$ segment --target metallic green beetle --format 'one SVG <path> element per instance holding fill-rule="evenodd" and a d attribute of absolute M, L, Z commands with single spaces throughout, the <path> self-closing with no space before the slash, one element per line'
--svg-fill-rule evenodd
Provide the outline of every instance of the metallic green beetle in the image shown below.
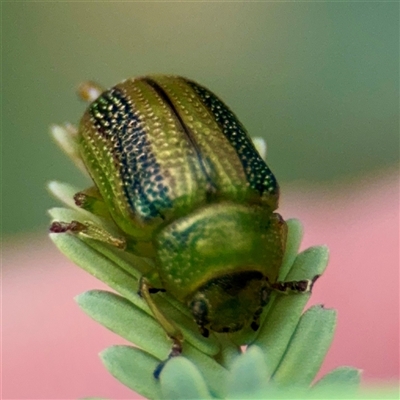
<path fill-rule="evenodd" d="M 170 357 L 181 353 L 182 336 L 178 329 L 157 308 L 150 294 L 163 289 L 188 306 L 202 334 L 207 337 L 210 330 L 218 332 L 235 332 L 247 326 L 258 329 L 260 315 L 271 290 L 304 292 L 310 290 L 313 281 L 276 282 L 285 249 L 287 227 L 280 215 L 274 212 L 278 208 L 279 189 L 276 179 L 257 151 L 243 126 L 229 108 L 214 94 L 204 87 L 190 80 L 176 76 L 155 75 L 127 80 L 101 93 L 96 86 L 89 84 L 82 90 L 83 97 L 93 100 L 81 120 L 78 133 L 80 155 L 96 187 L 77 194 L 74 199 L 78 205 L 96 214 L 110 216 L 125 235 L 125 239 L 121 241 L 99 228 L 77 222 L 55 222 L 50 229 L 54 232 L 83 232 L 89 236 L 154 260 L 155 269 L 141 280 L 141 292 L 156 317 L 174 342 Z"/>

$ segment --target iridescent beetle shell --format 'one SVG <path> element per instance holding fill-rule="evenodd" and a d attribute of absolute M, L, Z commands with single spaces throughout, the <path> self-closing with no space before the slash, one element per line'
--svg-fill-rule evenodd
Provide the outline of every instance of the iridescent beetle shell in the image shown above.
<path fill-rule="evenodd" d="M 253 323 L 255 329 L 260 310 L 267 300 L 268 284 L 276 281 L 282 260 L 286 238 L 286 224 L 278 214 L 274 213 L 278 205 L 279 189 L 276 179 L 255 148 L 245 129 L 232 112 L 218 97 L 204 87 L 190 80 L 175 76 L 156 75 L 126 80 L 101 94 L 89 107 L 82 118 L 79 129 L 79 140 L 82 158 L 100 193 L 113 220 L 129 239 L 136 243 L 146 243 L 151 247 L 150 255 L 155 261 L 154 279 L 148 276 L 150 284 L 155 282 L 189 307 L 203 334 L 209 329 L 222 332 L 240 330 L 244 325 Z"/>
<path fill-rule="evenodd" d="M 275 177 L 258 153 L 244 128 L 231 111 L 211 92 L 196 83 L 180 77 L 154 76 L 127 80 L 102 94 L 89 108 L 82 119 L 79 132 L 82 138 L 82 154 L 89 171 L 105 200 L 114 219 L 125 232 L 138 238 L 151 239 L 155 229 L 164 223 L 188 214 L 202 205 L 227 200 L 242 204 L 258 204 L 272 211 L 277 208 L 279 190 Z"/>

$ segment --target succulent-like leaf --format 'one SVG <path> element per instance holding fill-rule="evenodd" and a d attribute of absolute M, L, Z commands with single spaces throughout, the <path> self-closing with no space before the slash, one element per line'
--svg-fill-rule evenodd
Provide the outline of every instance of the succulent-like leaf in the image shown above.
<path fill-rule="evenodd" d="M 280 267 L 279 273 L 278 280 L 283 281 L 285 280 L 287 275 L 291 269 L 295 260 L 296 260 L 301 243 L 303 235 L 303 227 L 300 221 L 296 219 L 290 219 L 286 221 L 288 228 L 288 230 L 286 246 L 281 268 Z"/>
<path fill-rule="evenodd" d="M 263 352 L 257 346 L 251 346 L 245 353 L 237 357 L 233 363 L 227 381 L 227 397 L 234 399 L 242 399 L 252 393 L 257 393 L 265 390 L 268 385 L 268 369 L 265 361 Z"/>
<path fill-rule="evenodd" d="M 80 190 L 74 186 L 67 183 L 60 182 L 56 181 L 52 181 L 47 184 L 47 188 L 50 193 L 58 200 L 62 203 L 74 209 L 79 209 L 76 205 L 74 199 L 74 195 Z"/>
<path fill-rule="evenodd" d="M 159 362 L 166 359 L 170 351 L 171 345 L 160 325 L 150 316 L 122 297 L 106 291 L 94 290 L 79 295 L 76 299 L 81 308 L 92 318 L 120 336 L 133 343 L 139 346 L 147 353 L 155 357 Z M 202 372 L 208 379 L 209 384 L 218 392 L 219 382 L 225 378 L 226 372 L 223 367 L 214 360 L 198 350 L 189 343 L 184 343 L 184 353 L 186 357 L 200 366 Z"/>
<path fill-rule="evenodd" d="M 85 175 L 89 175 L 88 174 L 87 170 L 81 158 L 79 146 L 77 140 L 77 131 L 76 127 L 71 124 L 64 124 L 63 126 L 59 125 L 52 125 L 50 128 L 50 132 L 52 137 L 61 149 Z"/>
<path fill-rule="evenodd" d="M 288 295 L 273 294 L 258 334 L 232 335 L 233 342 L 223 335 L 216 335 L 220 340 L 219 344 L 214 334 L 208 340 L 201 336 L 187 309 L 167 294 L 155 295 L 156 304 L 180 327 L 186 339 L 183 356 L 167 363 L 163 392 L 152 374 L 154 369 L 169 353 L 171 344 L 162 329 L 152 316 L 150 309 L 137 293 L 141 274 L 152 268 L 151 262 L 143 258 L 128 254 L 92 240 L 68 234 L 50 234 L 51 238 L 60 250 L 81 267 L 107 284 L 122 296 L 102 291 L 89 291 L 77 297 L 78 303 L 86 313 L 109 329 L 142 348 L 142 350 L 124 346 L 113 346 L 102 353 L 102 360 L 111 373 L 125 385 L 150 398 L 160 398 L 173 395 L 177 398 L 198 395 L 224 398 L 226 390 L 229 398 L 254 398 L 264 392 L 285 398 L 293 395 L 294 386 L 296 395 L 310 397 L 310 393 L 303 394 L 298 385 L 309 386 L 318 370 L 332 339 L 335 322 L 334 313 L 315 306 L 301 316 L 310 294 Z M 323 273 L 328 259 L 327 249 L 322 246 L 310 248 L 297 256 L 302 234 L 302 226 L 297 220 L 288 220 L 288 241 L 282 268 L 280 279 L 291 280 L 311 279 Z M 76 220 L 81 222 L 90 221 L 118 235 L 120 230 L 111 222 L 78 209 L 55 208 L 49 211 L 53 219 L 65 221 Z M 336 387 L 338 382 L 347 387 L 357 385 L 358 371 L 350 369 L 335 370 L 312 388 L 314 394 L 324 394 L 328 387 Z M 53 183 L 49 187 L 59 197 L 70 196 L 76 189 L 65 184 Z M 251 346 L 245 354 L 238 357 L 239 351 L 238 344 L 251 342 L 257 346 Z M 288 392 L 269 382 L 272 374 L 274 382 L 284 387 L 291 385 L 292 389 Z M 184 387 L 183 392 L 176 388 L 177 382 Z M 229 375 L 224 366 L 232 370 Z M 134 356 L 135 360 L 128 359 Z"/>
<path fill-rule="evenodd" d="M 159 382 L 153 376 L 153 372 L 159 362 L 159 360 L 140 349 L 122 345 L 118 345 L 107 348 L 99 354 L 105 366 L 110 373 L 123 384 L 140 394 L 150 399 L 158 399 L 162 398 Z"/>
<path fill-rule="evenodd" d="M 99 290 L 94 290 L 83 293 L 75 298 L 80 307 L 92 318 L 101 324 L 125 339 L 135 344 L 157 359 L 161 360 L 166 358 L 170 350 L 171 344 L 160 325 L 148 314 L 144 312 L 126 299 L 113 293 Z"/>
<path fill-rule="evenodd" d="M 317 305 L 307 310 L 301 318 L 297 327 L 289 343 L 286 351 L 281 361 L 273 375 L 273 381 L 282 385 L 302 385 L 309 386 L 317 373 L 328 350 L 332 342 L 336 321 L 336 312 Z"/>
<path fill-rule="evenodd" d="M 276 369 L 284 354 L 295 329 L 298 324 L 304 308 L 311 295 L 310 293 L 297 295 L 293 294 L 287 295 L 273 294 L 271 300 L 271 307 L 267 310 L 267 314 L 258 335 L 253 344 L 259 346 L 265 353 L 271 373 Z M 324 271 L 326 267 L 328 259 L 328 253 L 326 247 L 322 246 L 317 246 L 308 249 L 298 255 L 290 271 L 287 276 L 287 280 L 310 279 L 317 275 L 321 275 Z"/>
<path fill-rule="evenodd" d="M 316 383 L 313 387 L 313 390 L 326 390 L 330 388 L 333 389 L 340 386 L 344 389 L 348 390 L 350 392 L 352 388 L 355 392 L 358 388 L 360 383 L 361 377 L 361 370 L 350 367 L 343 366 L 335 369 L 327 374 L 319 380 Z"/>
<path fill-rule="evenodd" d="M 164 368 L 160 377 L 161 388 L 164 399 L 187 400 L 190 399 L 212 399 L 206 383 L 200 372 L 194 364 L 184 357 L 178 357 L 169 361 Z"/>

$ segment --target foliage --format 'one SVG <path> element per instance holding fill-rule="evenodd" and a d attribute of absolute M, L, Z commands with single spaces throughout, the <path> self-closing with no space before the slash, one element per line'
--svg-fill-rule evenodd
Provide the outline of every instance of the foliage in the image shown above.
<path fill-rule="evenodd" d="M 169 361 L 163 371 L 158 382 L 152 374 L 158 363 L 166 358 L 170 350 L 171 344 L 144 301 L 137 293 L 140 271 L 149 267 L 146 260 L 83 237 L 66 234 L 50 234 L 51 238 L 59 249 L 76 264 L 105 283 L 117 293 L 95 290 L 86 292 L 76 297 L 77 303 L 90 317 L 138 347 L 122 346 L 113 346 L 101 352 L 101 358 L 105 366 L 118 380 L 135 391 L 149 398 L 255 398 L 264 397 L 272 391 L 277 395 L 287 386 L 301 394 L 310 386 L 318 371 L 332 340 L 336 322 L 336 312 L 321 306 L 310 307 L 303 315 L 303 309 L 311 294 L 293 295 L 273 295 L 263 315 L 261 327 L 257 333 L 248 331 L 232 334 L 212 334 L 210 338 L 203 338 L 199 333 L 187 310 L 166 293 L 155 294 L 157 303 L 181 328 L 185 337 L 183 356 Z M 288 220 L 289 232 L 287 249 L 279 279 L 310 279 L 323 273 L 328 261 L 327 247 L 316 246 L 297 254 L 303 230 L 298 220 Z M 84 222 L 89 220 L 97 224 L 109 227 L 110 223 L 75 207 L 69 200 L 78 190 L 68 185 L 52 182 L 50 186 L 51 191 L 60 199 L 66 202 L 73 209 L 55 208 L 49 211 L 53 220 L 76 220 Z M 359 370 L 345 367 L 336 370 L 317 383 L 309 392 L 313 394 L 329 386 L 338 384 L 351 388 L 358 386 Z M 241 351 L 242 345 L 248 345 L 246 353 Z"/>
<path fill-rule="evenodd" d="M 249 329 L 232 334 L 211 334 L 209 338 L 202 337 L 187 308 L 167 293 L 154 294 L 154 300 L 163 313 L 176 323 L 181 330 L 185 339 L 182 356 L 174 358 L 167 362 L 158 380 L 153 377 L 153 371 L 159 363 L 167 358 L 171 348 L 171 342 L 155 319 L 146 303 L 138 294 L 140 276 L 151 268 L 151 260 L 135 256 L 90 239 L 81 234 L 75 235 L 67 233 L 53 234 L 49 235 L 59 250 L 79 266 L 109 286 L 113 291 L 91 290 L 76 297 L 77 303 L 90 317 L 128 341 L 134 346 L 116 345 L 106 349 L 99 355 L 105 366 L 114 377 L 131 389 L 150 399 L 252 399 L 269 398 L 273 399 L 360 398 L 397 398 L 394 390 L 358 394 L 357 390 L 360 379 L 360 370 L 348 367 L 340 367 L 331 372 L 317 382 L 313 383 L 332 341 L 336 323 L 336 311 L 316 305 L 303 312 L 311 294 L 285 295 L 274 293 L 262 315 L 260 328 L 256 333 Z M 310 279 L 323 274 L 328 262 L 328 249 L 323 246 L 312 247 L 298 254 L 302 236 L 302 226 L 298 220 L 288 220 L 288 237 L 286 251 L 278 280 L 297 280 Z M 93 215 L 74 205 L 73 197 L 79 190 L 68 184 L 51 182 L 48 189 L 69 208 L 53 208 L 49 212 L 53 221 L 68 221 L 91 222 L 110 231 L 118 230 L 111 221 Z M 74 142 L 73 128 L 53 127 L 53 137 L 76 164 L 83 168 Z"/>

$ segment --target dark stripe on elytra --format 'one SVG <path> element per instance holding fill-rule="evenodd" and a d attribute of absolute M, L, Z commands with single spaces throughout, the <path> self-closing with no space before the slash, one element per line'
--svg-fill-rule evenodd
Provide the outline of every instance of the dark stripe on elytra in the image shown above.
<path fill-rule="evenodd" d="M 165 90 L 156 82 L 150 78 L 144 78 L 143 80 L 149 85 L 153 88 L 163 101 L 170 109 L 175 120 L 178 126 L 180 126 L 182 130 L 193 147 L 199 164 L 207 183 L 207 194 L 209 198 L 217 191 L 215 184 L 211 175 L 209 171 L 211 164 L 205 165 L 206 160 L 205 160 L 199 147 L 196 141 L 193 133 L 183 120 L 175 106 Z"/>
<path fill-rule="evenodd" d="M 220 99 L 207 89 L 192 81 L 185 79 L 185 82 L 194 89 L 207 109 L 212 113 L 221 130 L 234 148 L 240 160 L 248 182 L 251 188 L 255 189 L 261 194 L 268 193 L 272 195 L 277 195 L 279 190 L 276 179 L 264 161 L 259 155 L 250 139 L 241 124 L 233 113 Z"/>
<path fill-rule="evenodd" d="M 162 183 L 162 179 L 149 179 L 160 176 L 161 168 L 151 150 L 150 144 L 147 140 L 143 122 L 140 117 L 139 112 L 135 111 L 130 100 L 120 88 L 112 88 L 101 95 L 91 106 L 89 110 L 96 130 L 112 145 L 112 154 L 118 161 L 120 168 L 120 176 L 124 183 L 123 190 L 129 205 L 134 214 L 138 214 L 144 219 L 149 219 L 161 215 L 159 209 L 171 208 L 172 204 L 168 196 L 168 188 Z M 150 193 L 154 196 L 155 201 L 149 201 Z"/>

